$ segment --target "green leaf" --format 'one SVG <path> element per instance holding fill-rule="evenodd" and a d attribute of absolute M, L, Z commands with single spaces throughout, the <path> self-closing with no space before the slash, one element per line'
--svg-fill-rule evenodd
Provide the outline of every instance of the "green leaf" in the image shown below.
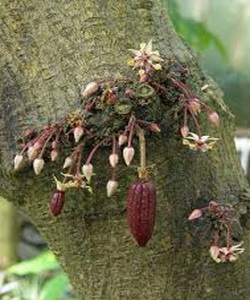
<path fill-rule="evenodd" d="M 61 297 L 66 290 L 68 286 L 69 282 L 68 283 L 68 278 L 65 274 L 61 273 L 51 278 L 53 279 L 48 280 L 44 285 L 40 295 L 39 300 L 59 300 L 63 298 Z"/>
<path fill-rule="evenodd" d="M 183 17 L 180 12 L 179 7 L 176 0 L 169 0 L 169 9 L 171 18 L 176 30 L 182 38 L 186 40 L 193 50 L 199 53 L 207 49 L 210 45 L 215 47 L 220 54 L 227 59 L 227 52 L 225 47 L 219 38 L 209 30 L 206 27 L 203 23 L 190 19 Z"/>
<path fill-rule="evenodd" d="M 58 264 L 54 256 L 51 252 L 46 252 L 46 253 L 39 255 L 33 259 L 24 261 L 14 265 L 10 267 L 7 271 L 8 274 L 20 275 L 21 276 L 31 274 L 40 274 L 40 273 L 59 268 Z"/>

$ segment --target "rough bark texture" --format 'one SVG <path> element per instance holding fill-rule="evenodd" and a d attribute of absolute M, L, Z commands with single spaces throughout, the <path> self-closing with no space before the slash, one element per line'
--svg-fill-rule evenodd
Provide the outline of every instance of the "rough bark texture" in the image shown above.
<path fill-rule="evenodd" d="M 208 254 L 204 231 L 187 223 L 187 216 L 194 207 L 202 206 L 210 200 L 217 200 L 221 202 L 238 202 L 248 188 L 237 158 L 233 141 L 234 129 L 232 125 L 233 118 L 222 102 L 222 96 L 215 84 L 203 75 L 197 67 L 194 58 L 173 31 L 168 18 L 166 5 L 163 0 L 127 0 L 23 1 L 2 0 L 0 15 L 1 19 L 0 70 L 1 74 L 0 91 L 0 145 L 1 153 L 0 194 L 23 210 L 35 223 L 48 242 L 52 250 L 57 256 L 63 268 L 67 272 L 80 300 L 195 300 L 200 299 L 219 300 L 249 300 L 250 275 L 248 270 L 250 266 L 249 237 L 244 236 L 246 252 L 235 264 L 214 264 Z M 198 93 L 202 84 L 209 82 L 210 88 L 201 96 L 212 102 L 223 118 L 220 131 L 213 134 L 221 138 L 215 151 L 201 155 L 190 152 L 182 146 L 180 137 L 176 134 L 178 119 L 174 123 L 167 113 L 162 123 L 164 131 L 160 139 L 156 139 L 148 144 L 149 164 L 156 164 L 152 178 L 158 189 L 157 215 L 155 232 L 148 246 L 143 249 L 137 248 L 127 228 L 125 215 L 126 187 L 135 177 L 135 169 L 131 166 L 128 177 L 124 171 L 120 171 L 121 187 L 117 196 L 108 200 L 104 189 L 109 175 L 101 168 L 99 180 L 95 182 L 95 194 L 91 196 L 72 194 L 68 199 L 63 215 L 57 218 L 50 217 L 47 204 L 52 192 L 51 173 L 56 173 L 57 167 L 35 178 L 29 166 L 19 174 L 13 175 L 9 169 L 15 146 L 15 139 L 27 125 L 37 127 L 68 112 L 75 104 L 79 84 L 83 84 L 93 79 L 126 74 L 127 48 L 137 48 L 140 42 L 148 41 L 152 36 L 160 52 L 166 57 L 175 58 L 188 64 L 192 75 L 190 83 Z M 96 165 L 101 165 L 105 152 L 94 160 Z"/>

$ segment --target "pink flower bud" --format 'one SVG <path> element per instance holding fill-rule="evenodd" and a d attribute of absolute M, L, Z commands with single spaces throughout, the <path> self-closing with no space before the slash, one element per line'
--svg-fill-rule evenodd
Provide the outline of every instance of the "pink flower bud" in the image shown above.
<path fill-rule="evenodd" d="M 218 127 L 220 123 L 220 119 L 218 114 L 214 111 L 209 114 L 209 119 L 212 124 Z"/>
<path fill-rule="evenodd" d="M 123 157 L 127 166 L 130 165 L 131 162 L 134 156 L 135 152 L 134 148 L 132 147 L 125 147 L 123 150 Z"/>
<path fill-rule="evenodd" d="M 93 165 L 90 163 L 83 165 L 82 170 L 82 172 L 86 178 L 88 182 L 90 181 L 93 174 Z"/>
<path fill-rule="evenodd" d="M 181 129 L 181 134 L 183 138 L 186 138 L 189 134 L 189 130 L 188 126 L 183 126 Z"/>
<path fill-rule="evenodd" d="M 131 99 L 135 97 L 135 93 L 132 89 L 128 88 L 127 87 L 125 91 L 125 95 L 127 98 L 131 98 Z"/>
<path fill-rule="evenodd" d="M 74 128 L 74 138 L 76 143 L 78 142 L 83 135 L 84 131 L 83 127 L 82 126 L 78 126 Z"/>
<path fill-rule="evenodd" d="M 158 133 L 162 131 L 161 130 L 159 126 L 157 125 L 159 124 L 154 123 L 150 123 L 149 128 L 150 131 Z"/>
<path fill-rule="evenodd" d="M 52 149 L 56 149 L 58 145 L 58 142 L 54 140 L 51 144 Z"/>
<path fill-rule="evenodd" d="M 70 157 L 66 157 L 66 158 L 63 165 L 63 169 L 65 169 L 71 166 L 73 162 L 73 159 L 69 156 Z"/>
<path fill-rule="evenodd" d="M 39 150 L 42 146 L 40 142 L 38 141 L 36 142 L 35 142 L 34 146 L 33 144 L 34 149 Z"/>
<path fill-rule="evenodd" d="M 14 168 L 15 170 L 19 170 L 21 167 L 23 163 L 24 159 L 23 155 L 17 154 L 14 159 Z"/>
<path fill-rule="evenodd" d="M 30 138 L 34 137 L 35 133 L 34 130 L 28 129 L 26 129 L 24 133 L 24 137 L 26 138 Z"/>
<path fill-rule="evenodd" d="M 140 83 L 144 83 L 148 81 L 148 75 L 145 73 L 141 75 L 139 81 Z"/>
<path fill-rule="evenodd" d="M 197 209 L 193 210 L 193 211 L 188 218 L 189 221 L 199 218 L 202 216 L 202 211 L 198 209 Z"/>
<path fill-rule="evenodd" d="M 214 245 L 215 246 L 211 246 L 209 251 L 210 253 L 210 255 L 214 261 L 215 260 L 217 262 L 219 262 L 220 261 L 218 257 L 219 257 L 220 253 L 220 249 L 219 247 Z"/>
<path fill-rule="evenodd" d="M 107 184 L 107 196 L 109 197 L 113 196 L 116 192 L 118 187 L 118 182 L 113 180 L 109 180 Z"/>
<path fill-rule="evenodd" d="M 118 145 L 120 146 L 124 145 L 127 141 L 128 139 L 127 135 L 123 134 L 121 134 L 118 139 Z"/>
<path fill-rule="evenodd" d="M 88 97 L 95 93 L 99 88 L 99 84 L 95 82 L 90 82 L 86 87 L 82 94 L 83 97 Z"/>
<path fill-rule="evenodd" d="M 39 175 L 41 172 L 43 168 L 45 163 L 43 159 L 41 158 L 36 158 L 33 163 L 33 168 L 36 175 Z"/>
<path fill-rule="evenodd" d="M 38 155 L 38 151 L 34 145 L 30 147 L 29 146 L 27 153 L 29 161 L 33 161 Z"/>
<path fill-rule="evenodd" d="M 200 100 L 196 98 L 192 99 L 188 102 L 188 107 L 191 113 L 194 113 L 192 114 L 197 115 L 200 111 L 201 109 Z"/>
<path fill-rule="evenodd" d="M 110 155 L 109 158 L 110 165 L 114 168 L 115 168 L 118 163 L 119 157 L 117 154 L 114 153 Z"/>
<path fill-rule="evenodd" d="M 59 154 L 57 150 L 55 149 L 53 149 L 50 154 L 51 158 L 51 161 L 55 161 L 57 158 Z"/>

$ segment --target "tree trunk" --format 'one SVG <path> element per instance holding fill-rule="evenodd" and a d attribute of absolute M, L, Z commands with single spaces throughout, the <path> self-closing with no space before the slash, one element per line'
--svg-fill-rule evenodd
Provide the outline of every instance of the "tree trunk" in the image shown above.
<path fill-rule="evenodd" d="M 4 270 L 16 262 L 17 255 L 18 240 L 19 234 L 19 229 L 16 211 L 15 207 L 10 203 L 4 199 L 0 197 L 0 219 L 2 226 L 0 234 L 0 270 L 4 271 Z"/>
<path fill-rule="evenodd" d="M 250 299 L 249 289 L 250 279 L 248 272 L 250 265 L 250 253 L 248 249 L 235 264 L 215 264 L 208 255 L 209 241 L 202 228 L 191 225 L 187 222 L 187 217 L 193 208 L 202 206 L 212 200 L 223 202 L 240 203 L 242 213 L 246 213 L 246 205 L 249 200 L 248 187 L 235 152 L 233 118 L 223 103 L 221 93 L 215 84 L 200 71 L 193 56 L 176 35 L 170 23 L 165 0 L 124 0 L 26 1 L 12 1 L 2 0 L 0 34 L 1 38 L 0 51 L 1 80 L 0 85 L 0 116 L 1 181 L 0 194 L 23 210 L 38 227 L 69 277 L 79 300 L 161 300 L 195 300 L 199 299 L 224 300 L 231 298 L 235 300 Z M 177 132 L 178 124 L 170 118 L 168 112 L 162 122 L 164 129 L 160 139 L 151 140 L 148 144 L 149 165 L 155 164 L 153 179 L 157 186 L 158 195 L 156 227 L 152 239 L 146 248 L 138 248 L 129 234 L 126 224 L 125 211 L 127 185 L 135 179 L 135 168 L 130 168 L 130 176 L 124 176 L 124 170 L 119 171 L 120 191 L 113 199 L 107 199 L 105 189 L 109 174 L 101 166 L 96 171 L 95 192 L 93 196 L 73 194 L 68 198 L 63 215 L 56 218 L 50 216 L 47 206 L 52 190 L 51 174 L 58 172 L 59 167 L 51 167 L 35 178 L 30 167 L 15 175 L 11 171 L 11 163 L 15 147 L 15 140 L 26 126 L 38 127 L 65 114 L 77 104 L 73 102 L 78 94 L 78 86 L 97 78 L 126 76 L 127 48 L 138 48 L 139 42 L 147 42 L 152 36 L 161 54 L 166 58 L 174 58 L 188 65 L 191 75 L 189 83 L 200 97 L 211 102 L 223 118 L 220 131 L 214 131 L 204 123 L 204 130 L 220 138 L 217 149 L 207 154 L 195 154 L 184 148 Z M 105 151 L 94 160 L 95 166 L 101 165 L 107 156 Z M 200 87 L 207 83 L 211 86 L 201 96 Z M 250 242 L 249 236 L 244 235 L 246 250 Z"/>

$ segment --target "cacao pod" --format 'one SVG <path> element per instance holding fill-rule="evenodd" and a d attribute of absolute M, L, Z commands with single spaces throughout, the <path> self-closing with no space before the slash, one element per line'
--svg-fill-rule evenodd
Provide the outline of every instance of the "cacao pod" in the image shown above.
<path fill-rule="evenodd" d="M 62 211 L 64 205 L 65 195 L 65 191 L 63 191 L 57 190 L 53 195 L 49 204 L 50 208 L 50 210 L 53 216 L 58 216 Z"/>
<path fill-rule="evenodd" d="M 128 194 L 127 205 L 127 217 L 128 225 L 133 236 L 137 242 L 139 246 L 143 247 L 147 244 L 152 234 L 155 222 L 156 206 L 156 190 L 155 186 L 151 182 L 143 180 L 139 180 L 130 186 Z"/>

